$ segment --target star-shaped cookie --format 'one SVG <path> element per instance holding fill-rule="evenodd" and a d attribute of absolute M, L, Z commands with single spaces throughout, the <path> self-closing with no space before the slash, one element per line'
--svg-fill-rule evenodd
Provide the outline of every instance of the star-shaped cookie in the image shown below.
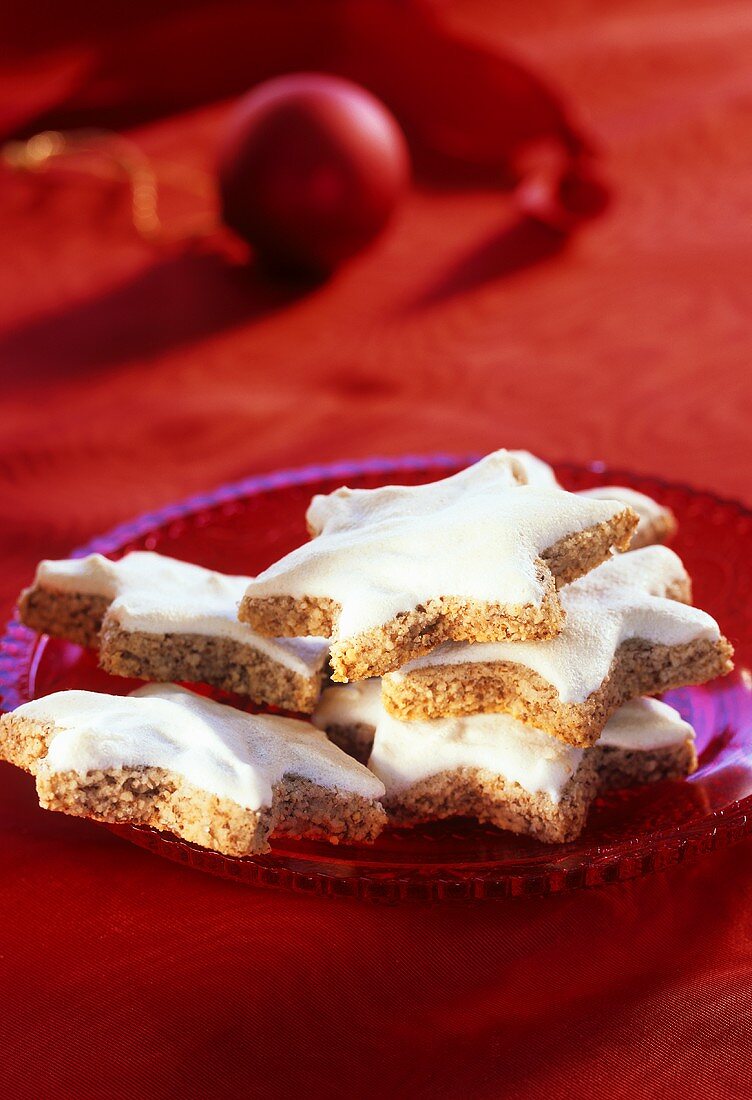
<path fill-rule="evenodd" d="M 105 821 L 145 825 L 170 832 L 192 842 L 236 857 L 268 850 L 268 836 L 282 834 L 348 842 L 372 841 L 387 821 L 380 803 L 385 788 L 373 774 L 346 755 L 308 722 L 268 715 L 251 715 L 173 685 L 150 685 L 124 697 L 84 691 L 63 691 L 23 705 L 0 719 L 0 757 L 34 773 L 42 807 Z"/>
<path fill-rule="evenodd" d="M 237 620 L 237 608 L 251 577 L 228 575 L 152 552 L 135 551 L 114 562 L 96 553 L 80 559 L 40 562 L 33 586 L 22 594 L 19 604 L 22 621 L 34 629 L 99 649 L 99 664 L 109 672 L 126 677 L 156 681 L 203 682 L 290 710 L 310 713 L 319 697 L 329 641 L 321 638 L 286 639 L 262 637 Z"/>
<path fill-rule="evenodd" d="M 358 683 L 330 685 L 323 694 L 312 720 L 354 757 L 362 759 L 385 784 L 384 805 L 391 820 L 403 824 L 454 816 L 467 816 L 550 842 L 574 839 L 584 825 L 590 803 L 598 792 L 689 775 L 696 767 L 693 729 L 671 708 L 655 699 L 633 698 L 612 715 L 595 745 L 586 749 L 573 747 L 506 714 L 484 714 L 404 722 L 387 715 L 380 702 L 378 679 Z"/>
<path fill-rule="evenodd" d="M 520 463 L 503 450 L 452 477 L 428 485 L 387 487 L 373 490 L 342 489 L 313 499 L 306 518 L 314 538 L 271 566 L 248 585 L 239 616 L 260 633 L 272 636 L 330 635 L 333 678 L 341 682 L 385 673 L 449 640 L 481 641 L 552 637 L 562 628 L 563 616 L 556 588 L 586 573 L 610 556 L 614 548 L 626 548 L 638 520 L 633 511 L 617 503 L 584 499 L 559 489 L 528 486 Z"/>
<path fill-rule="evenodd" d="M 561 598 L 567 617 L 562 631 L 555 639 L 484 644 L 448 644 L 384 677 L 382 684 L 384 703 L 391 714 L 409 720 L 486 712 L 506 712 L 575 746 L 593 745 L 611 714 L 624 702 L 639 695 L 651 695 L 681 686 L 700 683 L 731 671 L 733 650 L 710 615 L 690 605 L 690 580 L 678 556 L 666 547 L 652 546 L 615 557 L 562 591 Z"/>

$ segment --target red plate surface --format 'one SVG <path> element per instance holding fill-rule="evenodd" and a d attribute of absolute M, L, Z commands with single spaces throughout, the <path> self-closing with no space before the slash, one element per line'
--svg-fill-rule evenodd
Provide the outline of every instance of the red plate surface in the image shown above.
<path fill-rule="evenodd" d="M 551 846 L 462 820 L 407 830 L 389 830 L 371 847 L 348 847 L 289 840 L 274 842 L 271 855 L 233 860 L 147 829 L 110 826 L 125 839 L 194 868 L 253 885 L 271 885 L 303 892 L 396 901 L 407 898 L 443 900 L 541 894 L 635 878 L 734 842 L 752 829 L 752 679 L 748 670 L 752 645 L 752 513 L 743 506 L 690 488 L 626 472 L 561 464 L 556 470 L 564 486 L 575 490 L 600 484 L 626 484 L 672 507 L 680 523 L 675 545 L 693 578 L 696 603 L 715 615 L 737 649 L 736 672 L 717 683 L 670 693 L 666 698 L 696 727 L 701 767 L 691 779 L 612 794 L 594 804 L 586 830 L 575 843 Z M 117 557 L 130 550 L 147 548 L 232 573 L 256 573 L 305 539 L 304 513 L 312 493 L 330 491 L 344 483 L 354 487 L 372 487 L 390 482 L 413 483 L 434 479 L 464 466 L 471 458 L 441 456 L 343 463 L 251 478 L 143 517 L 93 541 L 76 553 L 97 551 Z M 134 684 L 99 671 L 94 655 L 70 644 L 36 636 L 13 620 L 0 646 L 0 690 L 4 710 L 57 690 L 77 687 L 125 694 Z"/>

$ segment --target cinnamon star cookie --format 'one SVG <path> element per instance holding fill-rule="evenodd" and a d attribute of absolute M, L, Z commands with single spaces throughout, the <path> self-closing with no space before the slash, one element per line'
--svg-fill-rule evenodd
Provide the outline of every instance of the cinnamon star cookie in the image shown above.
<path fill-rule="evenodd" d="M 306 515 L 312 539 L 273 565 L 250 583 L 240 606 L 240 618 L 261 633 L 270 636 L 329 635 L 334 680 L 362 679 L 388 672 L 450 640 L 475 642 L 554 637 L 561 629 L 564 617 L 556 588 L 580 577 L 609 557 L 614 548 L 626 548 L 638 521 L 634 512 L 618 503 L 585 499 L 558 489 L 527 486 L 521 463 L 502 450 L 454 476 L 427 485 L 386 487 L 372 490 L 340 489 L 330 495 L 315 497 Z"/>
<path fill-rule="evenodd" d="M 664 546 L 653 546 L 616 557 L 566 588 L 560 596 L 567 616 L 562 632 L 555 639 L 484 644 L 448 644 L 384 677 L 382 685 L 384 705 L 396 717 L 409 720 L 502 711 L 579 747 L 594 744 L 610 715 L 623 703 L 636 696 L 657 694 L 678 687 L 703 682 L 731 671 L 733 650 L 710 615 L 689 605 L 691 591 L 689 578 L 678 556 Z"/>
<path fill-rule="evenodd" d="M 40 562 L 33 586 L 21 594 L 20 619 L 33 629 L 99 650 L 99 663 L 107 671 L 120 676 L 162 682 L 174 680 L 205 683 L 292 711 L 311 712 L 319 696 L 329 643 L 323 638 L 274 639 L 259 635 L 237 620 L 237 607 L 251 577 L 227 575 L 152 552 L 135 551 L 114 562 L 96 553 L 80 559 Z"/>
<path fill-rule="evenodd" d="M 234 857 L 268 851 L 268 836 L 285 835 L 351 843 L 374 840 L 386 822 L 380 800 L 385 790 L 380 780 L 341 751 L 309 723 L 277 716 L 248 714 L 173 685 L 150 685 L 124 697 L 68 690 L 25 704 L 0 719 L 0 757 L 34 773 L 42 807 L 102 821 L 147 825 Z"/>
<path fill-rule="evenodd" d="M 637 698 L 624 705 L 610 718 L 597 743 L 589 749 L 576 748 L 504 714 L 486 714 L 403 723 L 387 714 L 380 705 L 377 681 L 333 686 L 326 690 L 312 719 L 340 744 L 361 759 L 365 754 L 370 769 L 385 783 L 384 805 L 392 822 L 405 825 L 456 816 L 466 816 L 551 843 L 576 839 L 584 826 L 589 808 L 598 792 L 686 776 L 696 769 L 693 729 L 670 707 L 653 699 Z"/>

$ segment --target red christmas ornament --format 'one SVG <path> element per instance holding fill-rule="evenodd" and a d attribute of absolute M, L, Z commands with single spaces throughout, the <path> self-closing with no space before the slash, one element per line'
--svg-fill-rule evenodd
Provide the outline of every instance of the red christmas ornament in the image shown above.
<path fill-rule="evenodd" d="M 384 227 L 409 180 L 409 157 L 403 133 L 388 109 L 368 91 L 349 81 L 328 75 L 303 73 L 276 78 L 254 88 L 239 103 L 232 114 L 219 159 L 220 198 L 223 220 L 274 266 L 325 275 L 367 245 Z"/>

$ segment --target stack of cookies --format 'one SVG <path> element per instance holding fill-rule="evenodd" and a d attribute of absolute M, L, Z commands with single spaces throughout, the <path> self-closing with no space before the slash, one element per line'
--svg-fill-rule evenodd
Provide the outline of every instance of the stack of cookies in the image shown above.
<path fill-rule="evenodd" d="M 572 494 L 560 488 L 550 467 L 528 453 L 499 451 L 453 477 L 425 485 L 339 491 L 313 499 L 306 515 L 311 539 L 255 578 L 221 574 L 147 552 L 132 553 L 115 563 L 99 556 L 42 564 L 19 606 L 25 624 L 98 650 L 101 665 L 114 674 L 158 683 L 125 697 L 66 691 L 25 705 L 0 722 L 1 755 L 34 773 L 42 805 L 86 816 L 151 825 L 235 856 L 264 850 L 275 833 L 355 842 L 372 840 L 389 820 L 398 826 L 462 815 L 554 843 L 575 838 L 583 828 L 591 801 L 604 789 L 687 775 L 695 768 L 693 731 L 671 708 L 649 697 L 673 687 L 701 683 L 730 671 L 732 651 L 712 617 L 692 606 L 690 581 L 677 555 L 661 544 L 674 530 L 673 516 L 646 497 L 617 487 Z M 313 720 L 243 712 L 168 682 L 212 685 Z"/>

